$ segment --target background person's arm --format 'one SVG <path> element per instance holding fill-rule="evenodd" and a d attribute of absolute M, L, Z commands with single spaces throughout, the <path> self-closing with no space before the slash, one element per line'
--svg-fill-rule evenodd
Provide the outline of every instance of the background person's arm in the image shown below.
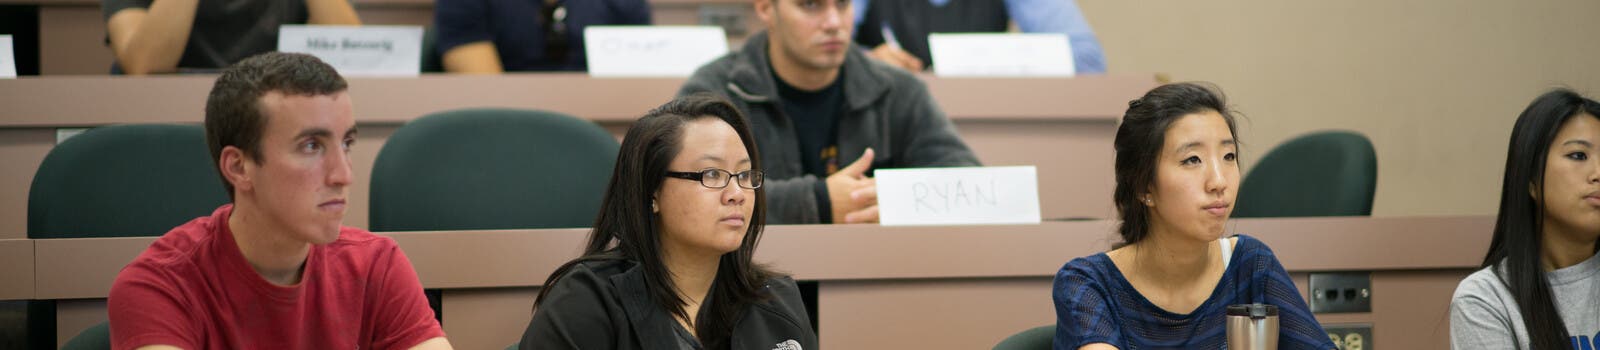
<path fill-rule="evenodd" d="M 490 27 L 490 9 L 485 0 L 436 0 L 434 10 L 434 27 L 437 32 L 437 45 L 442 65 L 446 72 L 455 73 L 484 74 L 496 74 L 504 71 L 504 66 L 494 43 L 495 33 Z"/>
<path fill-rule="evenodd" d="M 446 51 L 442 57 L 442 63 L 446 71 L 452 73 L 481 74 L 498 74 L 504 71 L 502 63 L 499 58 L 497 50 L 493 43 L 488 41 L 480 41 L 457 46 Z"/>
<path fill-rule="evenodd" d="M 351 4 L 346 0 L 305 0 L 309 15 L 308 23 L 315 25 L 360 25 L 361 22 Z"/>
<path fill-rule="evenodd" d="M 1075 0 L 1005 0 L 1008 12 L 1023 33 L 1062 33 L 1069 37 L 1076 73 L 1104 73 L 1106 69 L 1104 55 L 1101 45 L 1082 13 Z"/>
<path fill-rule="evenodd" d="M 866 52 L 868 56 L 879 60 L 899 68 L 912 72 L 919 72 L 923 70 L 924 66 L 923 62 L 914 55 L 904 50 L 897 45 L 889 43 L 884 43 L 877 46 Z"/>
<path fill-rule="evenodd" d="M 437 337 L 425 341 L 410 348 L 412 350 L 453 350 L 453 347 L 449 343 L 445 337 Z"/>
<path fill-rule="evenodd" d="M 147 7 L 138 7 L 135 2 L 122 0 L 107 0 L 102 3 L 111 13 L 107 20 L 107 29 L 111 47 L 119 65 L 126 74 L 133 75 L 175 72 L 187 44 L 199 0 L 156 0 Z M 121 9 L 110 9 L 115 6 Z"/>

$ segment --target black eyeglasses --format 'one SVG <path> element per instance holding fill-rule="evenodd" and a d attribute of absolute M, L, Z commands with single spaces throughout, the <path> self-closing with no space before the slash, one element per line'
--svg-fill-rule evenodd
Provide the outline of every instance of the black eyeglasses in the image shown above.
<path fill-rule="evenodd" d="M 711 168 L 696 172 L 680 172 L 668 171 L 665 175 L 669 177 L 683 179 L 700 181 L 702 185 L 708 188 L 719 189 L 725 188 L 730 183 L 730 179 L 737 178 L 738 186 L 747 189 L 756 189 L 761 187 L 763 182 L 764 173 L 758 170 L 747 170 L 742 172 L 736 173 L 721 169 Z"/>

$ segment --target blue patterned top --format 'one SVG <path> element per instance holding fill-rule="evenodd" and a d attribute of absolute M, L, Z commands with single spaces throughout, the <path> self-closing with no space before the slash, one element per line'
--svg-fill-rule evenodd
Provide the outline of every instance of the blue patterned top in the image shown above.
<path fill-rule="evenodd" d="M 1311 349 L 1334 349 L 1334 345 L 1308 308 L 1290 277 L 1268 246 L 1251 237 L 1239 235 L 1223 276 L 1208 299 L 1189 314 L 1172 313 L 1155 305 L 1135 290 L 1105 253 L 1075 259 L 1069 262 L 1057 273 L 1053 287 L 1053 298 L 1058 318 L 1053 349 L 1076 349 L 1087 344 L 1106 343 L 1123 350 L 1144 349 L 1226 349 L 1226 306 L 1234 304 L 1263 303 L 1279 307 L 1279 350 Z"/>

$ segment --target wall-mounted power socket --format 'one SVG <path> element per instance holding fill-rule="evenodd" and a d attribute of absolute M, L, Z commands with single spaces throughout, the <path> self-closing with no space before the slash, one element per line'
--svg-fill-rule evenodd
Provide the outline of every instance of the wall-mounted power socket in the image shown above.
<path fill-rule="evenodd" d="M 1342 272 L 1340 273 L 1310 273 L 1309 289 L 1310 295 L 1308 299 L 1310 308 L 1313 313 L 1348 313 L 1371 312 L 1371 302 L 1373 294 L 1371 286 L 1371 272 Z"/>
<path fill-rule="evenodd" d="M 1327 324 L 1323 325 L 1330 338 L 1339 349 L 1344 350 L 1374 350 L 1373 343 L 1373 329 L 1372 324 Z"/>

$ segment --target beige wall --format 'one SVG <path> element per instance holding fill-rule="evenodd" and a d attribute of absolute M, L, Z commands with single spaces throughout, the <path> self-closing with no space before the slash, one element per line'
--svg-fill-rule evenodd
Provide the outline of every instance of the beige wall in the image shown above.
<path fill-rule="evenodd" d="M 1544 90 L 1565 84 L 1591 96 L 1600 96 L 1600 45 L 1594 45 L 1600 25 L 1592 16 L 1600 11 L 1600 2 L 1588 0 L 1519 1 L 1449 0 L 1378 1 L 1144 1 L 1078 0 L 1101 40 L 1112 72 L 1166 72 L 1176 81 L 1203 80 L 1218 83 L 1248 120 L 1240 130 L 1247 167 L 1270 147 L 1293 136 L 1319 129 L 1337 128 L 1358 130 L 1373 139 L 1379 158 L 1379 176 L 1374 215 L 1492 214 L 1497 210 L 1498 190 L 1511 126 L 1523 107 Z"/>

